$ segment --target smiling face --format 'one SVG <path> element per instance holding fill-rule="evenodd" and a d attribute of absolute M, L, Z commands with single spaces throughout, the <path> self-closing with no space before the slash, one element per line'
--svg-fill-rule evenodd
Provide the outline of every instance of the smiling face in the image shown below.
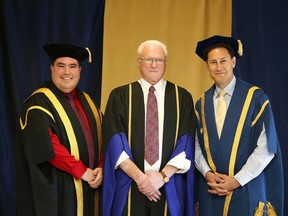
<path fill-rule="evenodd" d="M 210 74 L 210 76 L 214 81 L 218 87 L 222 89 L 228 85 L 230 83 L 234 76 L 233 70 L 236 64 L 236 57 L 231 57 L 227 49 L 222 47 L 220 47 L 210 50 L 207 56 L 207 60 L 206 62 L 207 68 Z"/>
<path fill-rule="evenodd" d="M 138 67 L 140 71 L 140 73 L 143 79 L 144 79 L 152 85 L 153 85 L 160 81 L 162 78 L 165 72 L 166 68 L 166 59 L 164 51 L 162 47 L 158 45 L 153 44 L 149 44 L 144 47 L 142 51 L 142 55 L 137 60 Z"/>
<path fill-rule="evenodd" d="M 79 63 L 76 59 L 68 57 L 61 57 L 56 59 L 54 63 L 50 66 L 51 70 L 51 76 L 52 80 L 56 87 L 64 93 L 70 93 L 78 85 L 80 78 L 81 67 Z"/>

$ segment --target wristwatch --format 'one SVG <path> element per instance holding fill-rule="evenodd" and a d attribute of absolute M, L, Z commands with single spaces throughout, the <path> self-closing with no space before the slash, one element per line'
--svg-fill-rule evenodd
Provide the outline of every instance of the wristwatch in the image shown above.
<path fill-rule="evenodd" d="M 163 179 L 165 183 L 169 182 L 169 177 L 167 177 L 167 175 L 161 170 L 160 172 L 163 177 Z"/>

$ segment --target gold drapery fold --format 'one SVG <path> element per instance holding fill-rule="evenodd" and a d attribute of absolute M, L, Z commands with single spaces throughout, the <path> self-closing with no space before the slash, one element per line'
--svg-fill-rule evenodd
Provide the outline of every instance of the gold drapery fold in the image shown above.
<path fill-rule="evenodd" d="M 200 96 L 212 83 L 204 63 L 195 53 L 195 49 L 197 42 L 215 34 L 230 36 L 232 29 L 232 0 L 218 0 L 214 1 L 208 0 L 182 0 L 178 1 L 172 0 L 160 0 L 156 1 L 152 0 L 143 1 L 135 0 L 118 1 L 112 0 L 107 0 L 105 8 L 104 27 L 103 62 L 102 87 L 101 110 L 105 109 L 108 97 L 112 89 L 118 86 L 132 82 L 139 79 L 140 75 L 136 65 L 136 60 L 137 56 L 136 51 L 139 44 L 144 41 L 150 39 L 156 39 L 165 43 L 168 48 L 168 54 L 167 69 L 164 78 L 186 88 L 193 96 L 194 100 L 198 99 Z"/>

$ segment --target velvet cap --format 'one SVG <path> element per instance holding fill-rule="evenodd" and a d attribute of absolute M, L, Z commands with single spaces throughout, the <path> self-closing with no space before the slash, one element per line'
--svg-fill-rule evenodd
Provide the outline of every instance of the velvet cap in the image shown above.
<path fill-rule="evenodd" d="M 52 43 L 48 42 L 50 43 L 46 43 L 43 48 L 51 59 L 53 61 L 60 57 L 68 57 L 73 58 L 77 60 L 81 63 L 82 62 L 89 57 L 89 62 L 91 62 L 91 54 L 89 49 L 87 48 L 83 48 L 75 45 L 62 43 Z"/>
<path fill-rule="evenodd" d="M 236 58 L 237 58 L 243 55 L 243 49 L 242 44 L 240 40 L 237 40 L 231 37 L 219 36 L 220 35 L 215 35 L 213 36 L 208 38 L 204 40 L 198 42 L 197 45 L 195 52 L 199 57 L 205 61 L 204 51 L 210 47 L 211 45 L 218 44 L 226 44 L 230 46 L 233 50 Z"/>

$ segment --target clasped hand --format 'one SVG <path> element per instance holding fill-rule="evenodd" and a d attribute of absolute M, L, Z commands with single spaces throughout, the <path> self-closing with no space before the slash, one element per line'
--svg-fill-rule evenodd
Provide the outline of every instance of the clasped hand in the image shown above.
<path fill-rule="evenodd" d="M 82 180 L 87 181 L 90 187 L 95 189 L 99 187 L 101 185 L 103 178 L 103 172 L 102 168 L 97 168 L 93 170 L 89 168 L 88 167 L 86 171 L 81 178 Z"/>
<path fill-rule="evenodd" d="M 160 200 L 161 194 L 159 190 L 164 184 L 163 178 L 161 174 L 159 172 L 153 171 L 149 171 L 145 173 L 141 180 L 138 184 L 138 187 L 139 191 L 145 195 L 151 201 L 158 202 L 156 201 Z"/>
<path fill-rule="evenodd" d="M 208 172 L 205 177 L 207 181 L 207 183 L 211 188 L 207 191 L 210 193 L 215 194 L 220 196 L 224 196 L 229 194 L 235 189 L 241 185 L 239 183 L 234 177 L 224 174 L 209 172 Z"/>

